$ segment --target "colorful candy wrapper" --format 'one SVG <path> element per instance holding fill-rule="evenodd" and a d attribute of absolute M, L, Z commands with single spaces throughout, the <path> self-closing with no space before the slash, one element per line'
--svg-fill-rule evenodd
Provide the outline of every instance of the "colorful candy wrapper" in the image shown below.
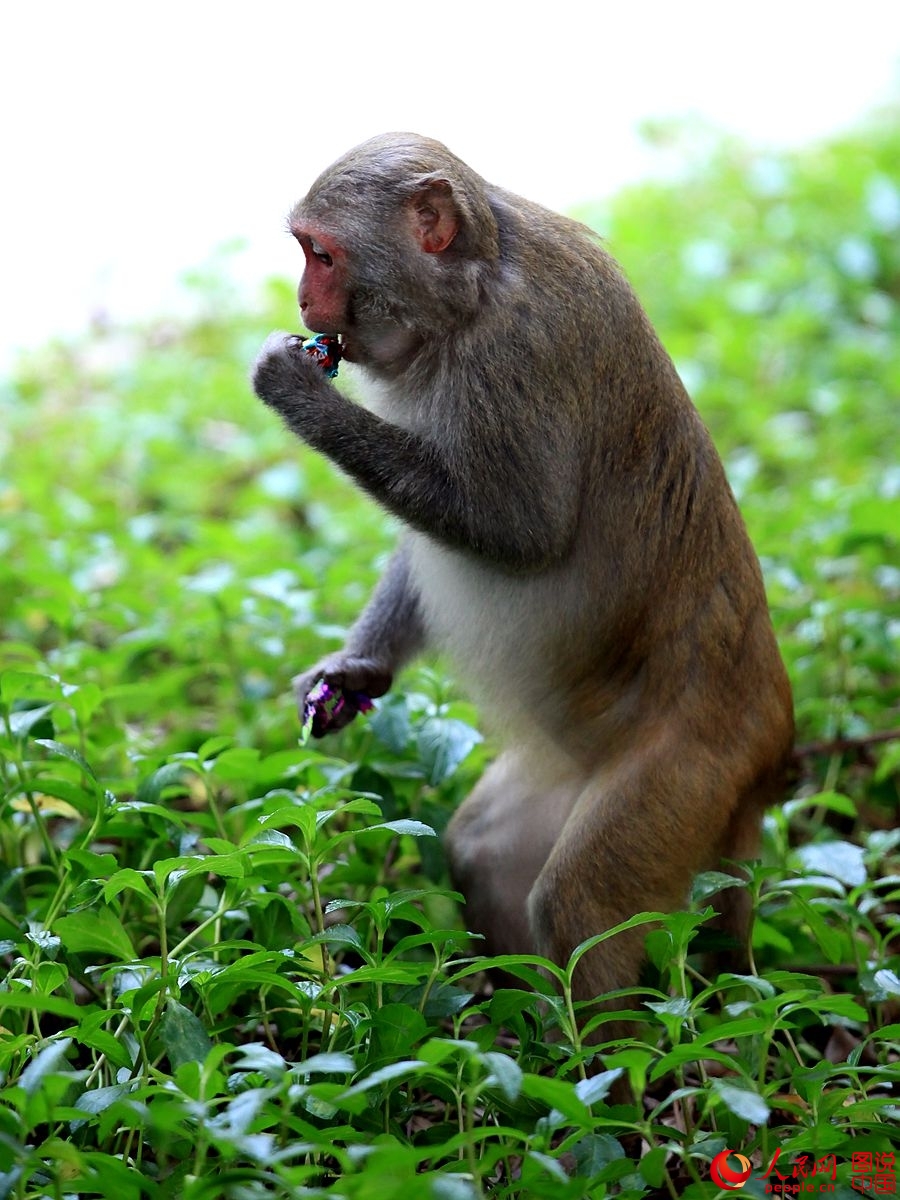
<path fill-rule="evenodd" d="M 329 378 L 334 378 L 338 372 L 338 366 L 341 359 L 341 348 L 338 339 L 324 334 L 318 334 L 302 342 L 302 349 L 309 355 L 315 359 Z"/>
<path fill-rule="evenodd" d="M 372 699 L 365 693 L 331 686 L 323 679 L 318 682 L 307 695 L 304 706 L 300 740 L 301 745 L 306 744 L 310 736 L 321 737 L 333 728 L 340 714 L 348 711 L 351 716 L 369 711 L 374 707 Z"/>

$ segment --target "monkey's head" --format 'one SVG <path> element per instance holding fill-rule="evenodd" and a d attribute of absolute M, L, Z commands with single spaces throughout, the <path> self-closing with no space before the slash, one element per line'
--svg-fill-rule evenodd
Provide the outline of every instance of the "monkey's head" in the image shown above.
<path fill-rule="evenodd" d="M 290 212 L 289 228 L 303 250 L 307 262 L 297 291 L 303 323 L 310 330 L 342 338 L 344 356 L 351 361 L 385 366 L 439 333 L 449 334 L 472 318 L 477 308 L 484 280 L 499 258 L 499 234 L 484 180 L 438 142 L 411 134 L 387 134 L 374 138 L 343 156 L 316 180 L 306 197 Z"/>

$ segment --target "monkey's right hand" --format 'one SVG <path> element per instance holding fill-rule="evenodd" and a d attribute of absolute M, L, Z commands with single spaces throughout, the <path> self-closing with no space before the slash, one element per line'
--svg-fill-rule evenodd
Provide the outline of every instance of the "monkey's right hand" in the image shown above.
<path fill-rule="evenodd" d="M 255 392 L 262 401 L 280 413 L 291 428 L 311 406 L 320 405 L 333 389 L 328 384 L 329 375 L 324 371 L 321 354 L 311 352 L 313 339 L 309 339 L 310 346 L 298 335 L 282 332 L 273 332 L 267 338 L 260 350 L 251 370 L 251 381 Z M 302 428 L 294 431 L 303 434 Z M 335 339 L 328 339 L 329 346 Z"/>
<path fill-rule="evenodd" d="M 342 729 L 360 712 L 368 711 L 372 706 L 371 700 L 386 693 L 392 684 L 392 673 L 384 664 L 367 657 L 338 652 L 292 680 L 303 729 L 317 738 Z"/>

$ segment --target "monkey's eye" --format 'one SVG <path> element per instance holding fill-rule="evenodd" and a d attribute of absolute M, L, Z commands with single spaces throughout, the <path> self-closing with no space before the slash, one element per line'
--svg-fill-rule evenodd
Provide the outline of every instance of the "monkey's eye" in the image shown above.
<path fill-rule="evenodd" d="M 326 266 L 330 266 L 334 263 L 332 257 L 317 241 L 310 239 L 310 251 L 315 258 Z"/>

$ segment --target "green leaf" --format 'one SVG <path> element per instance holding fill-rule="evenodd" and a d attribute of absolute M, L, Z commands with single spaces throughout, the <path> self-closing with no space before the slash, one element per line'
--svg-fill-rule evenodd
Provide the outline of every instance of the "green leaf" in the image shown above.
<path fill-rule="evenodd" d="M 246 1043 L 236 1048 L 235 1053 L 236 1064 L 241 1070 L 259 1072 L 272 1080 L 277 1080 L 282 1077 L 288 1066 L 283 1056 L 261 1043 Z"/>
<path fill-rule="evenodd" d="M 159 805 L 163 800 L 163 794 L 166 789 L 177 786 L 181 790 L 185 789 L 191 772 L 183 762 L 168 762 L 140 781 L 135 799 L 140 803 Z"/>
<path fill-rule="evenodd" d="M 125 1036 L 117 1037 L 103 1026 L 109 1025 L 109 1012 L 102 1010 L 87 1012 L 82 1007 L 77 1032 L 78 1044 L 93 1048 L 106 1057 L 113 1066 L 130 1069 L 133 1064 L 133 1053 L 137 1053 L 137 1047 Z"/>
<path fill-rule="evenodd" d="M 564 1167 L 552 1156 L 535 1150 L 527 1150 L 527 1158 L 538 1164 L 560 1185 L 567 1185 L 569 1181 Z"/>
<path fill-rule="evenodd" d="M 644 1005 L 650 1010 L 662 1016 L 674 1017 L 682 1021 L 691 1015 L 691 1002 L 684 997 L 673 997 L 666 1001 L 660 1002 L 645 1001 Z"/>
<path fill-rule="evenodd" d="M 56 756 L 64 758 L 74 763 L 87 775 L 97 783 L 97 778 L 93 770 L 81 754 L 68 746 L 52 739 L 35 738 L 35 744 L 40 745 Z"/>
<path fill-rule="evenodd" d="M 691 896 L 691 903 L 698 905 L 724 890 L 737 887 L 744 888 L 748 886 L 746 881 L 733 875 L 719 871 L 705 871 L 695 877 L 692 887 Z"/>
<path fill-rule="evenodd" d="M 341 1099 L 358 1096 L 381 1086 L 399 1079 L 415 1078 L 427 1067 L 426 1063 L 414 1059 L 394 1063 L 374 1071 L 351 1087 L 341 1093 Z"/>
<path fill-rule="evenodd" d="M 846 936 L 842 932 L 832 929 L 824 919 L 816 908 L 801 897 L 797 897 L 795 902 L 802 913 L 811 933 L 829 961 L 835 963 L 840 962 L 846 942 Z"/>
<path fill-rule="evenodd" d="M 609 1094 L 615 1081 L 625 1073 L 621 1067 L 600 1072 L 583 1080 L 579 1080 L 575 1086 L 576 1094 L 581 1101 L 587 1105 L 591 1105 L 605 1099 Z"/>
<path fill-rule="evenodd" d="M 895 972 L 887 968 L 882 968 L 874 972 L 871 988 L 865 989 L 875 1003 L 883 1003 L 892 998 L 900 997 L 900 976 Z"/>
<path fill-rule="evenodd" d="M 524 1095 L 536 1100 L 557 1111 L 579 1128 L 592 1128 L 593 1124 L 590 1112 L 586 1105 L 578 1096 L 573 1084 L 532 1074 L 525 1074 L 522 1080 L 521 1089 Z"/>
<path fill-rule="evenodd" d="M 861 886 L 866 882 L 867 874 L 865 865 L 863 848 L 847 841 L 831 841 L 811 844 L 799 847 L 795 853 L 806 871 L 831 876 L 851 887 Z"/>
<path fill-rule="evenodd" d="M 331 811 L 322 811 L 317 814 L 317 823 L 319 827 L 326 824 L 337 815 L 343 816 L 350 813 L 361 814 L 365 816 L 379 818 L 383 815 L 379 804 L 371 797 L 359 796 L 354 799 L 341 804 L 335 809 Z"/>
<path fill-rule="evenodd" d="M 190 1062 L 202 1063 L 212 1048 L 212 1043 L 203 1024 L 195 1014 L 176 1001 L 169 999 L 160 1026 L 160 1037 L 173 1069 Z"/>
<path fill-rule="evenodd" d="M 479 1200 L 479 1193 L 471 1179 L 452 1174 L 447 1174 L 433 1177 L 430 1182 L 430 1188 L 428 1194 L 428 1200 Z"/>
<path fill-rule="evenodd" d="M 66 701 L 75 714 L 80 725 L 86 725 L 104 702 L 105 698 L 103 691 L 95 682 L 80 682 L 77 686 L 65 685 L 64 690 Z"/>
<path fill-rule="evenodd" d="M 27 940 L 40 949 L 43 955 L 50 959 L 56 959 L 62 944 L 60 938 L 49 930 L 37 927 L 31 927 L 25 935 Z"/>
<path fill-rule="evenodd" d="M 730 1055 L 701 1044 L 695 1042 L 680 1044 L 664 1055 L 656 1062 L 649 1075 L 652 1081 L 663 1077 L 669 1072 L 677 1069 L 688 1063 L 700 1063 L 707 1059 L 722 1063 L 728 1070 L 739 1071 L 741 1063 L 737 1053 Z M 725 1030 L 720 1030 L 716 1036 L 721 1037 L 726 1036 Z"/>
<path fill-rule="evenodd" d="M 83 1092 L 75 1100 L 75 1107 L 83 1112 L 96 1115 L 104 1111 L 117 1101 L 129 1095 L 137 1086 L 134 1081 L 120 1084 L 96 1088 Z"/>
<path fill-rule="evenodd" d="M 319 823 L 320 815 L 312 805 L 299 803 L 293 806 L 280 808 L 276 811 L 261 818 L 261 823 L 264 827 L 273 826 L 286 826 L 299 829 L 308 847 L 314 839 Z M 330 810 L 327 816 L 332 815 Z"/>
<path fill-rule="evenodd" d="M 233 745 L 233 739 L 226 735 L 215 735 L 204 741 L 197 751 L 197 760 L 207 769 L 213 766 L 218 755 Z"/>
<path fill-rule="evenodd" d="M 722 1079 L 713 1079 L 711 1088 L 729 1111 L 742 1120 L 758 1125 L 766 1125 L 771 1110 L 763 1097 L 746 1085 L 738 1085 Z"/>
<path fill-rule="evenodd" d="M 479 732 L 458 719 L 433 717 L 425 721 L 419 731 L 417 739 L 418 754 L 425 770 L 427 780 L 433 787 L 448 778 L 475 746 L 483 740 Z"/>
<path fill-rule="evenodd" d="M 107 907 L 101 907 L 92 911 L 59 918 L 54 923 L 54 931 L 59 935 L 66 950 L 75 953 L 97 953 L 121 960 L 135 960 L 136 952 L 127 933 L 116 915 Z"/>
<path fill-rule="evenodd" d="M 51 703 L 33 708 L 11 712 L 8 719 L 9 729 L 12 736 L 18 738 L 26 737 L 52 710 L 54 706 Z"/>
<path fill-rule="evenodd" d="M 312 944 L 323 942 L 330 945 L 343 946 L 348 946 L 361 953 L 365 950 L 364 943 L 359 933 L 351 926 L 341 923 L 330 925 L 321 933 L 316 934 L 308 940 Z"/>
<path fill-rule="evenodd" d="M 566 979 L 563 971 L 547 960 L 535 955 L 498 955 L 479 959 L 461 966 L 454 971 L 454 979 L 458 980 L 486 970 L 501 970 L 523 980 L 529 988 L 538 993 L 552 994 L 555 990 L 553 983 L 540 972 L 544 969 L 561 984 Z"/>
<path fill-rule="evenodd" d="M 466 1040 L 441 1037 L 435 1037 L 428 1040 L 419 1050 L 419 1060 L 433 1066 L 438 1066 L 452 1059 L 463 1058 L 471 1058 L 479 1055 L 479 1048 L 476 1042 Z"/>
<path fill-rule="evenodd" d="M 31 1012 L 37 1015 L 47 1013 L 60 1016 L 78 1022 L 84 1015 L 84 1009 L 73 1002 L 58 996 L 41 994 L 33 991 L 0 991 L 0 1018 L 6 1010 Z"/>
<path fill-rule="evenodd" d="M 58 681 L 49 675 L 13 670 L 0 671 L 0 699 L 9 709 L 17 703 L 45 702 L 49 692 L 58 698 L 60 690 Z"/>
<path fill-rule="evenodd" d="M 336 1052 L 329 1052 L 313 1055 L 296 1064 L 291 1068 L 292 1072 L 301 1077 L 306 1075 L 326 1073 L 331 1074 L 351 1074 L 355 1072 L 356 1066 L 353 1059 L 347 1054 Z"/>
<path fill-rule="evenodd" d="M 399 835 L 406 835 L 418 837 L 437 837 L 436 831 L 426 824 L 412 819 L 400 819 L 369 826 L 358 832 L 368 832 L 374 830 L 388 830 Z"/>
<path fill-rule="evenodd" d="M 246 847 L 252 851 L 257 847 L 282 849 L 292 855 L 297 855 L 297 848 L 288 836 L 279 830 L 269 829 L 264 829 L 257 833 L 246 843 Z"/>
<path fill-rule="evenodd" d="M 199 855 L 186 862 L 181 869 L 186 877 L 198 874 L 205 875 L 214 875 L 223 878 L 241 879 L 245 876 L 247 869 L 247 863 L 245 855 L 238 851 L 226 854 Z M 178 882 L 171 879 L 167 881 L 170 886 Z"/>
<path fill-rule="evenodd" d="M 665 1168 L 669 1150 L 667 1146 L 659 1146 L 651 1150 L 641 1158 L 639 1166 L 640 1174 L 652 1188 L 661 1188 L 665 1175 Z"/>
<path fill-rule="evenodd" d="M 789 819 L 798 813 L 807 810 L 823 809 L 853 819 L 857 816 L 857 803 L 851 798 L 835 791 L 816 793 L 816 794 L 788 801 L 784 805 L 784 811 Z"/>
<path fill-rule="evenodd" d="M 96 788 L 89 786 L 85 787 L 76 782 L 52 777 L 41 776 L 39 783 L 39 797 L 53 797 L 59 799 L 72 806 L 81 816 L 91 816 L 96 811 L 97 801 Z M 46 801 L 38 798 L 38 806 L 43 810 L 53 811 L 52 807 L 47 805 Z"/>
<path fill-rule="evenodd" d="M 398 1060 L 409 1056 L 412 1049 L 427 1031 L 427 1024 L 421 1013 L 408 1005 L 388 1002 L 372 1013 L 369 1058 L 372 1064 Z"/>
<path fill-rule="evenodd" d="M 260 763 L 261 758 L 260 751 L 255 748 L 243 747 L 224 750 L 211 764 L 211 769 L 216 778 L 226 782 L 240 782 L 254 779 Z"/>
<path fill-rule="evenodd" d="M 41 1087 L 47 1077 L 61 1072 L 66 1074 L 70 1073 L 66 1055 L 73 1042 L 73 1038 L 61 1038 L 53 1041 L 38 1052 L 22 1073 L 18 1082 L 28 1095 L 32 1095 Z"/>
<path fill-rule="evenodd" d="M 592 1133 L 579 1140 L 572 1149 L 578 1168 L 578 1174 L 583 1177 L 594 1177 L 612 1163 L 621 1161 L 625 1156 L 625 1152 L 620 1142 L 610 1134 L 600 1133 Z"/>
<path fill-rule="evenodd" d="M 868 1015 L 863 1007 L 851 995 L 844 993 L 834 993 L 816 997 L 806 997 L 795 1004 L 786 1005 L 786 1010 L 791 1011 L 795 1009 L 809 1011 L 830 1017 L 838 1017 L 849 1022 L 865 1023 Z"/>
<path fill-rule="evenodd" d="M 132 890 L 137 892 L 152 903 L 156 903 L 156 899 L 148 883 L 148 877 L 153 878 L 152 872 L 140 872 L 131 868 L 125 868 L 116 872 L 106 881 L 103 891 L 104 899 L 108 901 L 119 895 L 122 891 Z"/>
<path fill-rule="evenodd" d="M 455 988 L 445 984 L 430 987 L 427 992 L 425 1002 L 425 1016 L 432 1021 L 452 1018 L 474 1003 L 474 998 L 471 992 L 461 988 Z"/>
<path fill-rule="evenodd" d="M 410 739 L 411 725 L 408 706 L 405 697 L 401 695 L 389 695 L 380 700 L 376 711 L 369 720 L 370 728 L 381 743 L 396 755 L 402 755 Z"/>
<path fill-rule="evenodd" d="M 66 863 L 70 870 L 72 877 L 76 880 L 82 880 L 88 878 L 98 881 L 115 868 L 117 860 L 113 854 L 107 852 L 101 854 L 76 848 L 69 848 L 66 857 Z"/>
<path fill-rule="evenodd" d="M 587 953 L 604 942 L 630 929 L 664 922 L 668 919 L 666 914 L 650 911 L 643 911 L 601 933 L 593 936 L 580 943 L 571 954 L 565 971 L 570 978 L 581 959 Z M 691 929 L 703 920 L 702 915 L 687 913 L 672 914 L 673 918 L 682 918 L 686 928 Z"/>
<path fill-rule="evenodd" d="M 498 1052 L 489 1051 L 484 1053 L 483 1058 L 484 1065 L 490 1070 L 491 1074 L 487 1082 L 488 1086 L 494 1082 L 500 1089 L 507 1101 L 514 1102 L 521 1092 L 523 1074 L 522 1069 L 514 1059 Z"/>

